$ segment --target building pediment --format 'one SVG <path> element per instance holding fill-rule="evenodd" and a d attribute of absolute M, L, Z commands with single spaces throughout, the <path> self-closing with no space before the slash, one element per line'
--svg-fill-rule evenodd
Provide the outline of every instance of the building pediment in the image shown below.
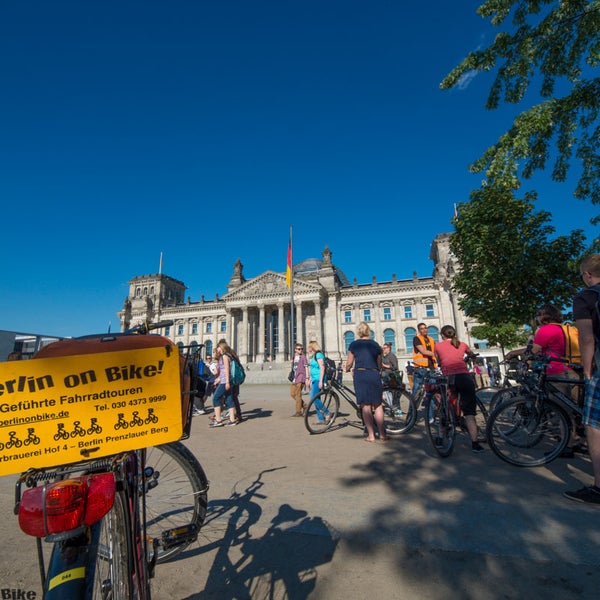
<path fill-rule="evenodd" d="M 280 298 L 285 301 L 289 300 L 290 294 L 290 290 L 287 285 L 285 276 L 279 273 L 268 271 L 248 281 L 242 285 L 223 296 L 222 299 L 228 303 L 243 301 L 266 299 L 272 300 L 276 298 Z M 320 294 L 321 290 L 321 286 L 294 278 L 294 296 L 314 296 Z"/>

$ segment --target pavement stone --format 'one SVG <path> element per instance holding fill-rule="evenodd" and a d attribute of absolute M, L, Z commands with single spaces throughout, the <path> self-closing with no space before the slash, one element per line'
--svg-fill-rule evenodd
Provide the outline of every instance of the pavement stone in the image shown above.
<path fill-rule="evenodd" d="M 250 599 L 339 599 L 376 597 L 450 599 L 519 599 L 526 596 L 548 600 L 597 598 L 600 587 L 600 508 L 578 504 L 562 497 L 562 491 L 591 483 L 591 466 L 587 457 L 556 461 L 545 467 L 530 469 L 515 468 L 498 459 L 491 451 L 473 455 L 467 439 L 459 435 L 453 456 L 440 460 L 431 450 L 422 422 L 412 432 L 375 445 L 361 442 L 362 430 L 349 424 L 354 416 L 342 405 L 342 416 L 328 433 L 310 436 L 301 418 L 291 418 L 294 409 L 288 385 L 243 385 L 241 391 L 242 408 L 247 419 L 237 427 L 209 429 L 207 415 L 194 417 L 191 436 L 185 443 L 197 456 L 210 479 L 209 512 L 199 540 L 171 563 L 157 566 L 152 597 L 159 600 Z M 0 595 L 7 589 L 39 592 L 34 540 L 22 534 L 12 513 L 14 477 L 0 478 L 1 535 L 5 543 L 0 562 Z"/>

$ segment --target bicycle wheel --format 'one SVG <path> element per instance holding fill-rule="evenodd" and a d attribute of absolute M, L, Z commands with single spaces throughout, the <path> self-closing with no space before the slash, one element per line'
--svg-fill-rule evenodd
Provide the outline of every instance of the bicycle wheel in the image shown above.
<path fill-rule="evenodd" d="M 477 442 L 486 442 L 487 438 L 486 437 L 487 423 L 489 416 L 488 410 L 483 402 L 478 396 L 476 400 L 477 407 L 477 411 L 475 417 L 477 428 Z"/>
<path fill-rule="evenodd" d="M 339 412 L 339 396 L 331 389 L 327 389 L 322 391 L 311 399 L 305 411 L 304 420 L 307 430 L 312 434 L 318 434 L 323 433 L 329 429 L 333 424 Z"/>
<path fill-rule="evenodd" d="M 450 408 L 447 398 L 434 398 L 431 399 L 430 418 L 425 419 L 428 435 L 432 445 L 437 454 L 444 458 L 450 456 L 453 450 L 456 432 L 454 414 Z"/>
<path fill-rule="evenodd" d="M 568 443 L 570 432 L 569 419 L 561 407 L 551 400 L 539 400 L 535 398 L 517 397 L 497 406 L 488 421 L 487 438 L 489 446 L 498 457 L 511 464 L 518 466 L 529 467 L 546 464 L 558 457 Z"/>
<path fill-rule="evenodd" d="M 384 396 L 385 400 L 382 404 L 384 411 L 384 422 L 386 433 L 392 435 L 406 433 L 412 429 L 416 422 L 417 412 L 411 397 L 406 391 L 396 387 L 391 388 L 384 386 Z"/>
<path fill-rule="evenodd" d="M 158 539 L 157 562 L 162 563 L 175 557 L 196 539 L 205 519 L 207 506 L 207 495 L 209 484 L 201 465 L 187 447 L 179 442 L 172 443 L 148 448 L 146 455 L 146 471 L 149 475 L 146 484 L 146 522 L 147 534 L 150 539 Z"/>
<path fill-rule="evenodd" d="M 415 408 L 416 413 L 415 418 L 415 423 L 419 421 L 421 414 L 422 414 L 424 419 L 426 418 L 427 414 L 428 407 L 424 405 L 424 401 L 426 396 L 426 391 L 423 383 L 417 390 L 414 394 L 411 394 L 412 402 Z"/>
<path fill-rule="evenodd" d="M 493 394 L 489 402 L 489 413 L 491 414 L 500 404 L 517 396 L 520 392 L 520 386 L 513 386 L 500 389 Z"/>
<path fill-rule="evenodd" d="M 130 564 L 131 550 L 129 546 L 130 520 L 125 493 L 121 491 L 116 493 L 112 508 L 92 530 L 92 537 L 96 545 L 96 552 L 90 552 L 90 562 L 89 566 L 92 585 L 92 600 L 117 600 L 130 598 L 132 591 L 132 568 Z"/>

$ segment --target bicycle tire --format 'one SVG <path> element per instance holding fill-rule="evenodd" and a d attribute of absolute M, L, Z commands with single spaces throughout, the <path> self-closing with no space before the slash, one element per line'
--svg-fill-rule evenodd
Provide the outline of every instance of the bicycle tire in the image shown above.
<path fill-rule="evenodd" d="M 305 410 L 304 419 L 305 426 L 309 433 L 314 434 L 320 434 L 325 432 L 331 428 L 339 412 L 339 398 L 336 392 L 331 389 L 327 389 L 322 391 L 310 400 L 308 405 Z"/>
<path fill-rule="evenodd" d="M 152 468 L 154 480 L 146 485 L 145 499 L 146 503 L 146 523 L 147 535 L 151 540 L 156 539 L 160 541 L 157 550 L 157 563 L 163 563 L 172 559 L 196 540 L 206 517 L 209 483 L 202 467 L 191 451 L 179 441 L 148 448 L 146 454 L 146 470 Z M 183 533 L 179 541 L 172 536 L 178 531 Z"/>
<path fill-rule="evenodd" d="M 116 600 L 132 598 L 132 566 L 131 562 L 132 550 L 129 543 L 130 517 L 127 507 L 127 499 L 124 491 L 118 491 L 115 496 L 113 507 L 100 521 L 94 535 L 96 539 L 96 551 L 91 553 L 92 558 L 89 566 L 92 579 L 92 600 Z"/>
<path fill-rule="evenodd" d="M 443 458 L 449 457 L 453 451 L 456 433 L 456 425 L 453 412 L 450 408 L 447 397 L 439 399 L 431 398 L 431 405 L 433 405 L 430 411 L 431 418 L 425 418 L 428 435 L 433 448 L 438 455 Z"/>
<path fill-rule="evenodd" d="M 413 428 L 416 422 L 417 412 L 411 396 L 406 391 L 396 387 L 388 387 L 384 386 L 384 398 L 387 392 L 392 393 L 392 407 L 385 399 L 382 404 L 384 411 L 384 423 L 386 434 L 393 435 L 407 433 Z"/>
<path fill-rule="evenodd" d="M 489 413 L 491 414 L 500 404 L 517 396 L 522 392 L 519 386 L 513 386 L 500 389 L 491 397 L 489 404 Z"/>
<path fill-rule="evenodd" d="M 557 458 L 567 445 L 570 435 L 570 420 L 562 408 L 552 400 L 546 399 L 542 401 L 532 397 L 516 397 L 499 405 L 489 417 L 487 431 L 488 445 L 498 457 L 512 465 L 523 467 L 532 467 L 546 464 Z"/>
<path fill-rule="evenodd" d="M 486 436 L 487 430 L 487 423 L 489 416 L 489 414 L 484 402 L 479 398 L 476 399 L 477 411 L 475 417 L 477 428 L 477 442 L 486 442 L 487 438 Z"/>
<path fill-rule="evenodd" d="M 423 420 L 426 421 L 427 411 L 428 407 L 425 405 L 424 401 L 426 397 L 426 391 L 423 383 L 411 396 L 412 402 L 415 408 L 416 413 L 415 416 L 415 424 L 419 421 L 422 412 Z"/>

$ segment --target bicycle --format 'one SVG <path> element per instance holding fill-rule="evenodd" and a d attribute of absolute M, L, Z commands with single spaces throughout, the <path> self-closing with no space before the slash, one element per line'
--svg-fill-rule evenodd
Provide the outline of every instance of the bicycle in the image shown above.
<path fill-rule="evenodd" d="M 551 360 L 559 360 L 546 355 L 542 356 L 533 355 L 532 360 L 532 369 L 526 386 L 523 386 L 521 394 L 498 405 L 488 419 L 487 440 L 490 447 L 498 457 L 512 465 L 524 467 L 533 467 L 549 463 L 561 455 L 568 443 L 574 429 L 581 430 L 582 407 L 559 388 L 561 384 L 583 387 L 584 382 L 546 373 L 546 367 Z M 577 370 L 579 365 L 569 365 Z"/>
<path fill-rule="evenodd" d="M 469 435 L 460 404 L 460 397 L 451 392 L 448 377 L 432 369 L 422 383 L 426 395 L 425 404 L 427 408 L 426 429 L 433 448 L 440 457 L 448 457 L 453 453 L 457 428 L 464 434 Z M 478 411 L 475 418 L 477 429 L 477 440 L 485 440 L 486 423 L 488 415 L 487 410 L 480 399 L 476 398 L 477 407 Z"/>
<path fill-rule="evenodd" d="M 197 539 L 206 514 L 208 481 L 201 466 L 191 452 L 178 441 L 137 450 L 126 451 L 96 459 L 88 458 L 95 448 L 81 449 L 83 460 L 55 467 L 30 469 L 18 478 L 15 491 L 15 509 L 22 531 L 36 538 L 40 574 L 45 600 L 72 599 L 150 600 L 151 596 L 150 580 L 154 575 L 156 564 L 170 560 Z M 160 336 L 145 336 L 150 330 L 172 325 L 171 321 L 135 327 L 122 334 L 103 336 L 88 336 L 49 345 L 37 354 L 37 358 L 93 353 L 97 342 L 105 344 L 101 351 L 163 347 L 168 355 L 173 349 L 172 342 Z M 179 358 L 184 422 L 182 439 L 190 435 L 192 405 L 188 396 L 194 392 L 188 357 Z M 53 545 L 47 568 L 42 539 Z"/>
<path fill-rule="evenodd" d="M 340 414 L 340 397 L 344 398 L 356 413 L 357 420 L 347 422 L 351 425 L 363 429 L 364 427 L 361 408 L 356 401 L 356 395 L 354 390 L 343 383 L 342 378 L 342 371 L 340 367 L 326 369 L 326 381 L 324 389 L 311 399 L 305 410 L 304 419 L 306 429 L 312 434 L 320 434 L 330 430 Z M 411 398 L 404 386 L 393 383 L 383 385 L 384 396 L 388 391 L 392 398 L 391 405 L 386 401 L 382 401 L 384 412 L 384 423 L 386 434 L 393 435 L 404 433 L 412 428 L 411 421 L 414 417 L 415 413 Z"/>
<path fill-rule="evenodd" d="M 431 369 L 424 367 L 415 366 L 415 371 L 422 382 L 415 391 L 413 387 L 412 396 L 415 414 L 412 420 L 411 428 L 418 423 L 422 415 L 425 422 L 431 418 L 430 394 L 425 384 L 437 375 L 442 375 L 438 369 Z M 491 411 L 485 408 L 487 401 L 486 388 L 476 389 L 477 405 L 482 415 L 487 415 Z M 486 425 L 480 422 L 477 428 L 482 428 Z"/>

